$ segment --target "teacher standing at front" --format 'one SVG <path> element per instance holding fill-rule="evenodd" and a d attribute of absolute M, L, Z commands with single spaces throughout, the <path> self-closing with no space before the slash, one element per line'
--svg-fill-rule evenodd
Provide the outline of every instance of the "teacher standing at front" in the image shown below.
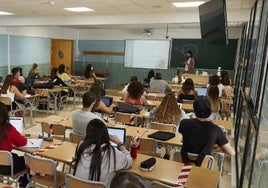
<path fill-rule="evenodd" d="M 193 57 L 192 56 L 192 52 L 190 51 L 189 50 L 186 54 L 186 59 L 187 60 L 183 61 L 183 63 L 185 67 L 184 69 L 185 73 L 192 74 L 194 74 L 195 61 Z"/>

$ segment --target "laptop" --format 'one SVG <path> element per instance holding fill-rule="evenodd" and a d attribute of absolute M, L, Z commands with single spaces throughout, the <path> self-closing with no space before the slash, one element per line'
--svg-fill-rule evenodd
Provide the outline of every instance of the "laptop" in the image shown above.
<path fill-rule="evenodd" d="M 196 88 L 195 89 L 196 92 L 197 90 L 198 96 L 206 96 L 207 94 L 207 88 L 203 88 L 199 87 L 201 88 L 198 87 Z"/>
<path fill-rule="evenodd" d="M 103 96 L 102 95 L 100 100 L 108 107 L 112 104 L 113 100 L 113 97 Z"/>
<path fill-rule="evenodd" d="M 10 124 L 14 126 L 18 132 L 22 133 L 23 131 L 23 117 L 10 117 Z"/>
<path fill-rule="evenodd" d="M 126 134 L 126 129 L 124 128 L 112 127 L 108 127 L 108 131 L 109 135 L 116 135 L 120 140 L 123 144 L 125 144 Z M 112 146 L 116 146 L 115 147 L 118 145 L 114 144 L 116 143 L 110 142 Z"/>

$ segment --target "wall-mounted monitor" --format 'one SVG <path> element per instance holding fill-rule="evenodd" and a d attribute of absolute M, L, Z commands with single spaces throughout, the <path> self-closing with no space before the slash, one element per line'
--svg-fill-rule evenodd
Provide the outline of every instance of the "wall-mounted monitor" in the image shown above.
<path fill-rule="evenodd" d="M 125 53 L 124 66 L 127 67 L 141 68 L 156 69 L 167 69 L 168 67 L 169 62 L 170 46 L 171 41 L 169 40 L 126 40 L 125 43 Z"/>
<path fill-rule="evenodd" d="M 201 31 L 201 35 L 204 43 L 212 43 L 210 42 L 218 43 L 222 43 L 228 45 L 228 33 L 227 20 L 226 5 L 226 1 L 224 0 L 211 0 L 199 6 L 200 25 Z"/>

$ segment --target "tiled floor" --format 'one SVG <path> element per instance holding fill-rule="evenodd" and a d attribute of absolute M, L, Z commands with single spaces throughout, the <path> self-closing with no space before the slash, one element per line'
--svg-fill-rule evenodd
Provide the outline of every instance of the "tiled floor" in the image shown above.
<path fill-rule="evenodd" d="M 231 186 L 231 160 L 230 156 L 226 155 L 225 156 L 224 165 L 224 169 L 223 173 L 221 177 L 220 184 L 219 188 L 230 188 Z M 37 123 L 35 122 L 36 118 L 46 117 L 48 115 L 45 113 L 35 112 L 34 115 L 34 120 L 35 124 L 34 126 L 30 126 L 29 122 L 29 117 L 27 114 L 26 120 L 25 133 L 34 134 L 36 135 L 41 134 L 41 128 L 40 123 Z M 62 109 L 64 110 L 60 111 L 59 115 L 67 115 L 69 116 L 71 111 L 73 107 L 72 104 Z M 216 170 L 217 163 L 217 159 L 215 159 L 214 167 Z M 70 130 L 67 130 L 66 136 L 68 137 L 69 135 Z M 160 149 L 159 152 L 161 153 L 164 151 Z M 210 180 L 206 180 L 204 181 L 208 181 Z M 51 113 L 53 113 L 52 110 Z M 81 104 L 76 104 L 79 105 Z"/>

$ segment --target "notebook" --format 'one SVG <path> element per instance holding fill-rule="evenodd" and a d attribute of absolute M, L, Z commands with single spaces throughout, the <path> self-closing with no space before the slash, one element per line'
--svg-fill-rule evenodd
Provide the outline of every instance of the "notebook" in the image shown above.
<path fill-rule="evenodd" d="M 126 133 L 126 129 L 124 128 L 112 127 L 108 127 L 108 131 L 109 135 L 116 135 L 120 140 L 124 145 L 125 143 Z M 111 142 L 112 147 L 113 146 L 117 146 L 115 143 Z"/>
<path fill-rule="evenodd" d="M 10 124 L 14 126 L 19 133 L 22 133 L 23 131 L 23 117 L 10 117 Z"/>
<path fill-rule="evenodd" d="M 197 90 L 198 96 L 206 96 L 207 92 L 207 88 L 197 88 L 199 87 L 195 88 L 196 92 Z"/>
<path fill-rule="evenodd" d="M 43 140 L 44 139 L 37 139 L 29 138 L 31 139 L 27 139 L 27 144 L 26 145 L 21 147 L 22 148 L 40 148 L 42 146 Z"/>
<path fill-rule="evenodd" d="M 103 96 L 102 96 L 100 100 L 108 107 L 112 104 L 113 100 L 113 97 Z"/>
<path fill-rule="evenodd" d="M 170 139 L 174 137 L 175 137 L 175 133 L 171 132 L 158 131 L 154 133 L 153 133 L 147 136 L 150 138 L 153 138 L 157 140 L 160 140 L 165 141 Z"/>

